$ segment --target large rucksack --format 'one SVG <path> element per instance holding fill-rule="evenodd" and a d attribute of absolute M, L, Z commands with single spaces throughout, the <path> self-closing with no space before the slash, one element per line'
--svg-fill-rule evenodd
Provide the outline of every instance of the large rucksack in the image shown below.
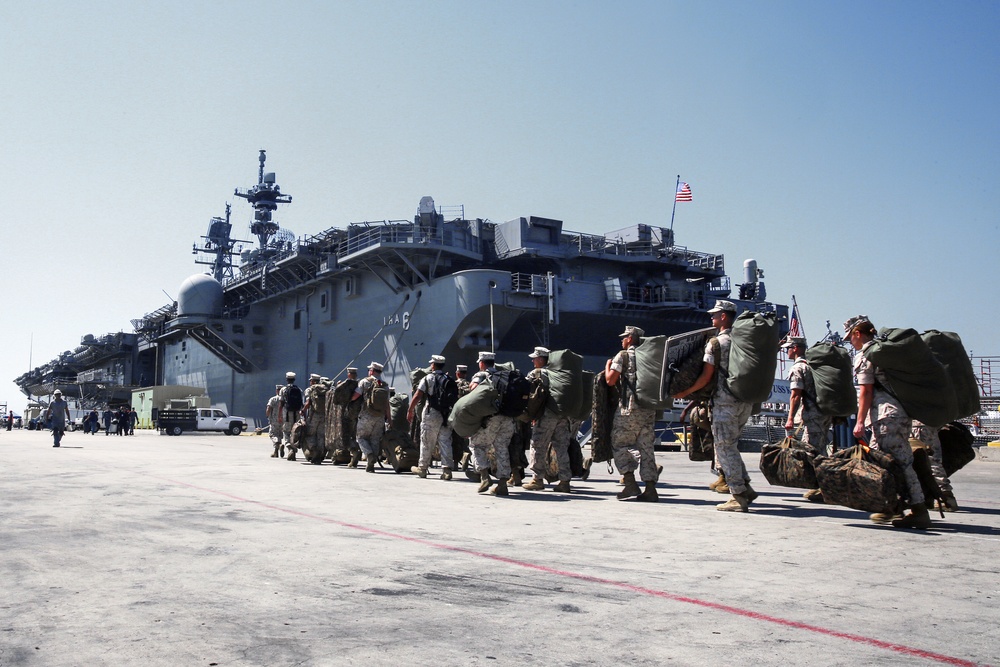
<path fill-rule="evenodd" d="M 464 438 L 470 437 L 480 429 L 485 419 L 496 414 L 497 410 L 498 395 L 491 383 L 482 383 L 469 393 L 459 398 L 451 412 L 448 423 L 458 435 Z"/>
<path fill-rule="evenodd" d="M 848 351 L 830 342 L 818 342 L 805 351 L 805 357 L 812 374 L 817 396 L 808 398 L 814 400 L 820 413 L 825 416 L 848 416 L 857 412 L 857 392 L 853 383 L 853 372 L 851 359 Z"/>
<path fill-rule="evenodd" d="M 549 394 L 547 404 L 548 409 L 560 417 L 567 417 L 578 413 L 585 393 L 590 394 L 590 386 L 584 386 L 582 381 L 583 365 L 583 357 L 569 350 L 556 350 L 550 352 L 546 366 L 549 380 Z"/>
<path fill-rule="evenodd" d="M 390 391 L 387 385 L 379 381 L 370 383 L 364 395 L 365 405 L 368 409 L 379 414 L 384 414 L 390 403 Z"/>
<path fill-rule="evenodd" d="M 311 412 L 317 415 L 322 415 L 326 413 L 326 400 L 329 387 L 321 382 L 316 384 L 311 387 L 311 391 L 310 408 Z"/>
<path fill-rule="evenodd" d="M 642 338 L 641 343 L 634 348 L 635 370 L 636 383 L 634 388 L 637 404 L 643 408 L 658 410 L 666 409 L 672 407 L 672 399 L 668 396 L 661 399 L 662 378 L 665 365 L 665 354 L 668 337 L 661 335 L 650 337 Z M 627 371 L 623 370 L 621 381 L 627 383 Z M 629 390 L 634 389 L 628 385 Z"/>
<path fill-rule="evenodd" d="M 864 349 L 864 356 L 885 373 L 889 384 L 883 388 L 898 400 L 909 417 L 916 419 L 928 426 L 937 428 L 958 418 L 957 399 L 947 372 L 918 333 L 912 328 L 891 328 L 883 327 L 878 333 L 873 342 Z"/>
<path fill-rule="evenodd" d="M 776 317 L 773 313 L 765 314 L 745 311 L 737 317 L 730 332 L 731 340 L 726 387 L 739 400 L 746 403 L 761 403 L 768 399 L 773 389 L 778 354 L 780 347 L 779 329 Z"/>
<path fill-rule="evenodd" d="M 516 369 L 501 368 L 491 375 L 491 382 L 498 394 L 498 413 L 505 416 L 516 418 L 524 412 L 528 405 L 532 389 L 532 383 Z"/>
<path fill-rule="evenodd" d="M 304 400 L 302 391 L 297 385 L 293 384 L 291 385 L 287 385 L 284 392 L 284 406 L 286 410 L 297 412 L 301 410 L 304 404 Z"/>
<path fill-rule="evenodd" d="M 449 416 L 451 411 L 459 397 L 459 391 L 457 382 L 447 373 L 438 375 L 432 375 L 434 386 L 433 390 L 427 395 L 428 405 L 442 414 L 446 420 Z"/>
<path fill-rule="evenodd" d="M 979 386 L 970 359 L 958 334 L 951 332 L 943 332 L 936 330 L 927 330 L 920 336 L 939 362 L 943 365 L 951 381 L 952 388 L 955 393 L 959 419 L 978 413 L 981 409 Z"/>

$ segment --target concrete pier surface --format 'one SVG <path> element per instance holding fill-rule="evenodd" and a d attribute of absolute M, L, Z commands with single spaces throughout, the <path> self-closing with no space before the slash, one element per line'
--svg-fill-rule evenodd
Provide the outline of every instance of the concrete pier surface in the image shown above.
<path fill-rule="evenodd" d="M 691 463 L 683 452 L 657 455 L 664 468 L 658 504 L 617 501 L 618 475 L 599 464 L 588 481 L 574 480 L 572 495 L 514 490 L 507 499 L 481 494 L 461 473 L 451 482 L 409 475 L 272 459 L 266 436 L 197 434 L 168 437 L 145 431 L 126 437 L 69 433 L 55 450 L 48 432 L 0 431 L 0 665 L 219 665 L 1000 665 L 1000 462 L 975 460 L 953 478 L 961 512 L 934 517 L 934 529 L 923 532 L 872 525 L 864 512 L 803 501 L 800 490 L 769 486 L 757 470 L 757 454 L 743 455 L 760 497 L 747 515 L 717 512 L 714 505 L 726 499 L 705 487 L 713 478 L 706 463 Z"/>

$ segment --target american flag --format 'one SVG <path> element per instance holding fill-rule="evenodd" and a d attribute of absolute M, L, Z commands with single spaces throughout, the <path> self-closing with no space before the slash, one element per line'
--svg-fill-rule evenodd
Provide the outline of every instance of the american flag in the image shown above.
<path fill-rule="evenodd" d="M 804 335 L 801 327 L 797 304 L 793 304 L 792 315 L 790 321 L 788 335 L 789 338 L 794 337 L 803 337 Z"/>
<path fill-rule="evenodd" d="M 675 197 L 675 202 L 692 202 L 692 192 L 689 183 L 683 182 L 678 185 Z"/>

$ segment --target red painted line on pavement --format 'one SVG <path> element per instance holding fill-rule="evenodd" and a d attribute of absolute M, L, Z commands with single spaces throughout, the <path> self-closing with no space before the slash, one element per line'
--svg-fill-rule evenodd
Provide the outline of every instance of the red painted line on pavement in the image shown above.
<path fill-rule="evenodd" d="M 172 479 L 149 475 L 163 481 L 256 505 L 260 507 L 315 520 L 375 535 L 491 560 L 567 578 L 605 585 L 642 594 L 698 606 L 743 617 L 867 645 L 901 654 L 961 667 L 990 667 L 984 663 L 977 663 L 951 656 L 855 634 L 835 630 L 710 601 L 634 585 L 619 581 L 553 568 L 547 566 L 490 553 L 401 534 L 299 511 Z"/>

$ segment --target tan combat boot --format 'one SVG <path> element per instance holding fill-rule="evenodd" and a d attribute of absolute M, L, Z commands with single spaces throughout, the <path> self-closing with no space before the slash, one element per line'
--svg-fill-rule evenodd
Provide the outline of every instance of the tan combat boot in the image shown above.
<path fill-rule="evenodd" d="M 532 478 L 532 480 L 521 487 L 525 490 L 534 491 L 545 490 L 545 483 L 543 479 L 537 476 Z"/>
<path fill-rule="evenodd" d="M 289 448 L 289 453 L 287 457 L 288 462 L 289 461 L 296 461 L 296 450 L 293 448 Z"/>
<path fill-rule="evenodd" d="M 641 491 L 635 479 L 633 472 L 623 474 L 622 481 L 624 487 L 617 495 L 617 499 L 622 500 L 640 495 Z"/>
<path fill-rule="evenodd" d="M 932 523 L 925 503 L 918 503 L 911 506 L 911 513 L 900 519 L 892 520 L 893 527 L 902 528 L 911 528 L 925 530 L 931 527 Z"/>
<path fill-rule="evenodd" d="M 426 467 L 414 466 L 409 470 L 414 474 L 421 478 L 426 478 L 428 470 Z"/>
<path fill-rule="evenodd" d="M 507 484 L 505 479 L 498 479 L 496 485 L 490 492 L 491 494 L 496 496 L 505 497 L 509 495 Z"/>
<path fill-rule="evenodd" d="M 955 512 L 959 511 L 959 506 L 954 495 L 951 491 L 942 491 L 942 502 L 944 506 L 944 510 L 950 512 Z"/>
<path fill-rule="evenodd" d="M 730 494 L 731 490 L 724 478 L 723 481 L 716 487 L 715 492 L 722 494 Z"/>
<path fill-rule="evenodd" d="M 818 503 L 825 503 L 824 499 L 821 489 L 810 489 L 803 494 L 803 498 L 811 502 Z"/>
<path fill-rule="evenodd" d="M 351 452 L 351 457 L 350 461 L 347 466 L 349 468 L 357 468 L 359 463 L 361 454 L 359 450 Z"/>
<path fill-rule="evenodd" d="M 658 502 L 658 495 L 656 489 L 656 482 L 646 482 L 644 491 L 637 497 L 637 501 L 646 502 Z"/>
<path fill-rule="evenodd" d="M 723 473 L 719 473 L 718 478 L 713 482 L 708 485 L 708 488 L 713 491 L 717 491 L 718 487 L 725 484 L 725 477 Z"/>
<path fill-rule="evenodd" d="M 893 520 L 903 518 L 903 510 L 901 502 L 897 504 L 894 508 L 887 512 L 873 513 L 868 516 L 873 523 L 885 525 L 890 524 Z"/>
<path fill-rule="evenodd" d="M 566 493 L 571 493 L 571 488 L 569 480 L 562 480 L 557 483 L 553 488 L 553 492 Z"/>
<path fill-rule="evenodd" d="M 717 505 L 716 508 L 718 511 L 733 512 L 748 512 L 749 502 L 744 494 L 733 494 L 732 498 L 727 502 Z"/>
<path fill-rule="evenodd" d="M 522 469 L 517 468 L 513 470 L 511 475 L 507 482 L 509 486 L 521 486 L 524 478 Z"/>
<path fill-rule="evenodd" d="M 490 487 L 492 483 L 488 469 L 480 471 L 480 484 L 477 491 L 479 493 L 483 493 L 487 491 Z"/>
<path fill-rule="evenodd" d="M 444 467 L 441 474 L 440 479 L 448 481 L 452 479 L 452 472 L 450 468 Z"/>

